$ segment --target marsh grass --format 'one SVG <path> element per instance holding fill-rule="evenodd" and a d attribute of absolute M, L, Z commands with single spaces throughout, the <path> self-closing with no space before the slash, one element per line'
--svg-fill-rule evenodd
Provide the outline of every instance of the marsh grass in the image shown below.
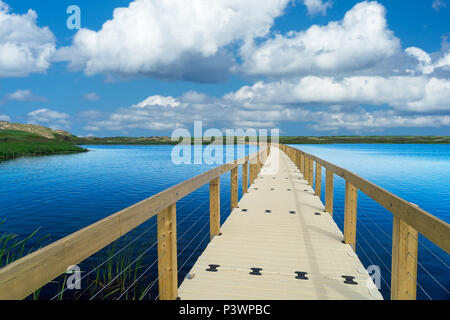
<path fill-rule="evenodd" d="M 38 228 L 32 233 L 26 237 L 22 239 L 20 239 L 19 235 L 5 232 L 2 234 L 0 234 L 0 268 L 1 268 L 15 261 L 40 248 L 49 242 L 51 238 L 50 235 L 46 235 L 40 238 L 36 239 L 40 228 Z M 40 290 L 38 290 L 32 294 L 31 299 L 38 300 L 40 295 Z M 2 220 L 4 221 L 0 221 L 0 226 L 4 224 L 6 220 Z M 30 244 L 31 240 L 33 240 L 34 244 Z"/>
<path fill-rule="evenodd" d="M 81 267 L 82 271 L 81 276 L 92 270 L 96 269 L 82 280 L 82 288 L 78 290 L 65 290 L 69 274 L 63 274 L 32 294 L 27 299 L 32 300 L 49 299 L 55 296 L 55 300 L 87 300 L 94 296 L 98 291 L 103 290 L 94 298 L 100 300 L 116 299 L 124 293 L 148 267 L 150 263 L 144 262 L 145 256 L 137 258 L 145 250 L 145 246 L 132 245 L 120 252 L 123 241 L 116 241 L 112 244 L 84 262 Z M 51 239 L 50 234 L 39 238 L 39 228 L 24 238 L 8 232 L 0 233 L 0 268 L 5 266 L 48 244 Z M 128 300 L 141 300 L 145 298 L 151 282 L 156 276 L 151 268 L 147 273 L 140 278 L 121 298 Z M 0 226 L 4 224 L 6 220 L 0 221 Z M 107 262 L 97 268 L 103 261 Z"/>

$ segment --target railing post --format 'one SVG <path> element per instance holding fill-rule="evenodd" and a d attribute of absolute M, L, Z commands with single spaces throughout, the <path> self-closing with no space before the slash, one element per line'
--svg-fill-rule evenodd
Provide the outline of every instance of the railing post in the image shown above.
<path fill-rule="evenodd" d="M 237 208 L 238 206 L 238 167 L 236 167 L 231 170 L 231 209 Z"/>
<path fill-rule="evenodd" d="M 177 244 L 176 221 L 176 203 L 161 211 L 157 216 L 157 227 L 158 249 L 158 268 L 159 290 L 159 300 L 175 300 L 178 295 L 178 280 L 177 275 L 178 271 L 177 264 Z"/>
<path fill-rule="evenodd" d="M 296 151 L 295 154 L 296 164 L 295 162 L 297 169 L 298 167 L 299 172 L 301 169 L 300 170 L 301 164 L 301 155 L 299 151 Z"/>
<path fill-rule="evenodd" d="M 326 184 L 325 189 L 326 187 L 325 202 L 325 211 L 329 213 L 332 217 L 333 215 L 333 211 L 334 181 L 334 176 L 333 172 L 328 169 L 326 169 Z"/>
<path fill-rule="evenodd" d="M 392 263 L 391 278 L 391 300 L 416 300 L 417 280 L 417 267 L 418 245 L 418 232 L 404 221 L 394 215 L 393 222 Z"/>
<path fill-rule="evenodd" d="M 321 183 L 322 179 L 321 170 L 321 166 L 320 164 L 316 162 L 316 169 L 315 186 L 315 195 L 319 197 L 320 199 L 321 195 Z"/>
<path fill-rule="evenodd" d="M 345 197 L 345 206 L 344 229 L 344 242 L 351 245 L 354 251 L 356 247 L 356 234 L 357 212 L 357 188 L 351 184 L 346 180 Z"/>
<path fill-rule="evenodd" d="M 220 176 L 210 181 L 209 187 L 210 205 L 210 240 L 213 240 L 214 236 L 220 234 Z"/>
<path fill-rule="evenodd" d="M 309 177 L 308 182 L 309 180 L 309 184 L 312 188 L 313 185 L 314 179 L 314 160 L 311 158 L 309 158 Z"/>
<path fill-rule="evenodd" d="M 300 154 L 300 170 L 303 175 L 305 171 L 305 159 L 304 154 Z"/>
<path fill-rule="evenodd" d="M 247 162 L 246 160 L 242 166 L 242 193 L 243 195 L 247 193 L 248 189 L 248 159 Z"/>
<path fill-rule="evenodd" d="M 309 157 L 305 156 L 304 159 L 305 157 L 305 164 L 304 173 L 304 177 L 308 183 L 309 185 L 309 172 L 310 174 L 309 166 L 310 164 Z"/>
<path fill-rule="evenodd" d="M 253 184 L 256 176 L 257 164 L 255 163 L 251 163 L 251 162 L 255 161 L 253 159 L 250 163 L 249 165 L 249 169 L 250 185 L 252 185 Z"/>
<path fill-rule="evenodd" d="M 257 170 L 255 178 L 257 177 L 261 169 L 262 165 L 261 158 L 261 156 L 258 152 L 257 159 Z"/>

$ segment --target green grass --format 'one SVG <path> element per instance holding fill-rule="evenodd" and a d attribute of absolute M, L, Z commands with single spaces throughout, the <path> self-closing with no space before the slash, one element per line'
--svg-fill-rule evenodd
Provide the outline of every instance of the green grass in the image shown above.
<path fill-rule="evenodd" d="M 11 159 L 23 156 L 33 156 L 57 154 L 84 152 L 88 150 L 75 145 L 64 138 L 54 139 L 55 140 L 46 139 L 38 135 L 22 131 L 10 130 L 0 130 L 0 161 Z"/>

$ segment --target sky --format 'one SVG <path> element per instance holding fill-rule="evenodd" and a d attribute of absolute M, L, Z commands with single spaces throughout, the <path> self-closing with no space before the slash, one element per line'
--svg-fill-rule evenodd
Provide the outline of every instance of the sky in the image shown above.
<path fill-rule="evenodd" d="M 91 1 L 85 0 L 0 0 L 0 120 L 36 124 L 69 131 L 80 136 L 142 136 L 171 135 L 176 128 L 192 129 L 194 121 L 203 121 L 203 128 L 234 129 L 263 129 L 280 128 L 280 135 L 450 135 L 450 0 L 384 1 L 319 0 L 106 0 Z M 79 20 L 68 10 L 72 4 L 80 9 Z M 75 21 L 80 21 L 80 29 L 72 28 Z"/>

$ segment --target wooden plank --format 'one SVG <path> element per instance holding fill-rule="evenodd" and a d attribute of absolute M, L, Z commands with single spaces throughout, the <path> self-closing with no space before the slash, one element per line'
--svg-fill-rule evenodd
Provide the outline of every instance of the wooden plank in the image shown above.
<path fill-rule="evenodd" d="M 399 218 L 394 216 L 393 221 L 392 258 L 391 291 L 391 300 L 416 300 L 417 282 L 417 266 L 418 244 L 418 232 L 413 228 Z"/>
<path fill-rule="evenodd" d="M 321 165 L 316 162 L 316 168 L 315 185 L 315 195 L 319 197 L 320 199 L 321 195 L 321 184 L 322 178 L 321 169 Z"/>
<path fill-rule="evenodd" d="M 248 192 L 248 161 L 244 161 L 246 162 L 242 165 L 242 193 L 244 194 Z"/>
<path fill-rule="evenodd" d="M 238 204 L 238 168 L 236 167 L 231 170 L 231 207 L 232 209 L 237 208 Z"/>
<path fill-rule="evenodd" d="M 220 208 L 220 176 L 210 182 L 209 188 L 210 204 L 210 240 L 220 233 L 220 213 L 221 215 Z"/>
<path fill-rule="evenodd" d="M 158 265 L 159 299 L 162 300 L 175 300 L 178 296 L 178 284 L 177 249 L 176 217 L 176 205 L 175 203 L 158 214 L 157 219 L 158 254 Z"/>
<path fill-rule="evenodd" d="M 334 177 L 333 172 L 327 169 L 326 170 L 326 184 L 325 205 L 325 211 L 329 213 L 332 217 L 333 215 L 333 208 L 334 188 Z"/>
<path fill-rule="evenodd" d="M 351 184 L 346 180 L 345 197 L 345 206 L 344 229 L 344 242 L 351 245 L 354 251 L 356 249 L 356 235 L 357 213 L 357 191 L 356 187 Z"/>
<path fill-rule="evenodd" d="M 348 181 L 358 189 L 389 211 L 395 216 L 403 220 L 417 231 L 450 255 L 450 225 L 444 221 L 434 216 L 420 208 L 380 187 L 361 177 L 347 170 L 308 153 L 304 152 L 305 157 L 310 157 L 320 164 L 328 170 Z"/>

